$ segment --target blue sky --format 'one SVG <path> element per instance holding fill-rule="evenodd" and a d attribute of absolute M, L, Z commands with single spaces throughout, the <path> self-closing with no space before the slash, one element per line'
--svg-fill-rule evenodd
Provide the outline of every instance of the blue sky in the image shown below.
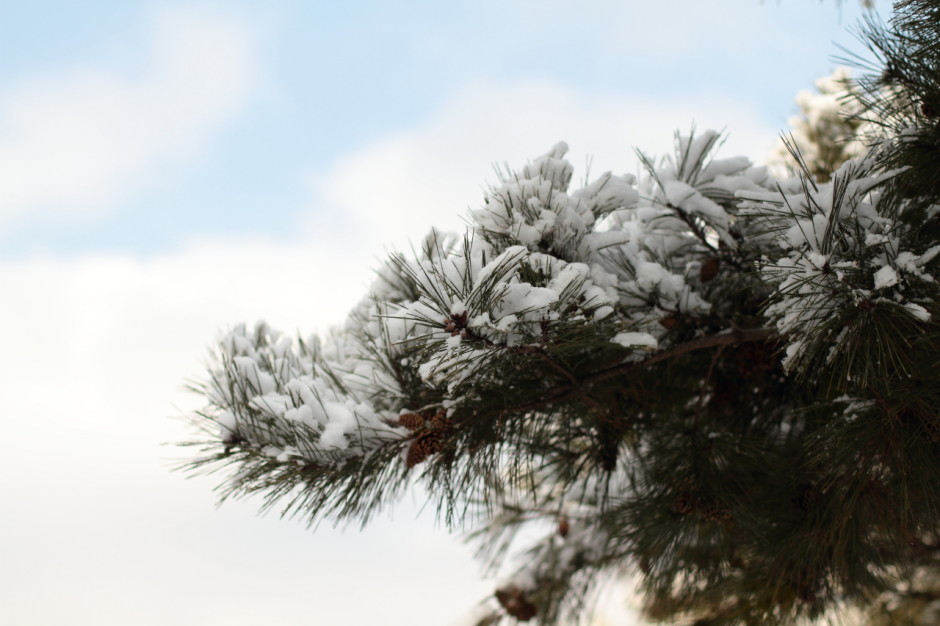
<path fill-rule="evenodd" d="M 297 223 L 319 209 L 307 182 L 310 176 L 327 175 L 337 159 L 365 149 L 377 139 L 417 127 L 475 84 L 506 87 L 537 80 L 589 97 L 637 97 L 689 104 L 686 119 L 676 114 L 674 127 L 691 125 L 697 101 L 719 97 L 738 103 L 773 135 L 793 111 L 793 94 L 832 67 L 833 41 L 853 44 L 843 27 L 852 24 L 861 10 L 855 3 L 735 0 L 719 3 L 581 2 L 578 8 L 562 2 L 403 3 L 239 2 L 211 5 L 106 2 L 74 3 L 6 3 L 0 34 L 8 51 L 0 61 L 0 111 L 30 97 L 21 93 L 32 88 L 65 107 L 94 75 L 116 88 L 166 90 L 183 100 L 185 86 L 158 74 L 175 37 L 196 57 L 204 51 L 184 33 L 160 32 L 159 22 L 189 19 L 211 25 L 241 60 L 207 59 L 203 71 L 210 75 L 217 69 L 238 73 L 241 85 L 210 84 L 218 93 L 230 88 L 228 107 L 217 103 L 198 124 L 193 146 L 154 147 L 144 157 L 146 171 L 129 173 L 106 198 L 88 197 L 95 209 L 71 212 L 50 210 L 39 197 L 0 233 L 0 255 L 11 257 L 42 251 L 68 255 L 102 249 L 148 255 L 177 248 L 186 240 L 205 235 L 266 235 L 283 239 L 296 231 Z M 126 121 L 128 139 L 146 124 L 173 126 L 174 119 L 150 121 L 143 110 Z M 16 115 L 0 113 L 0 139 L 16 130 Z M 734 113 L 720 122 L 735 136 Z M 509 158 L 494 149 L 490 161 Z M 672 127 L 658 130 L 668 140 Z M 527 154 L 548 148 L 533 145 Z M 48 185 L 58 184 L 52 171 Z"/>
<path fill-rule="evenodd" d="M 213 479 L 188 480 L 169 469 L 184 453 L 162 444 L 189 436 L 181 417 L 200 406 L 183 384 L 202 375 L 207 345 L 231 324 L 263 318 L 288 331 L 310 332 L 339 322 L 364 291 L 382 251 L 420 238 L 431 224 L 456 229 L 499 163 L 519 165 L 566 139 L 579 181 L 590 156 L 593 171 L 634 171 L 633 144 L 657 154 L 669 150 L 675 129 L 719 127 L 730 133 L 724 154 L 743 153 L 760 162 L 795 111 L 794 96 L 832 69 L 836 42 L 858 49 L 845 29 L 862 13 L 857 3 L 807 0 L 644 1 L 316 2 L 16 2 L 0 0 L 0 381 L 0 488 L 6 509 L 0 519 L 0 605 L 11 624 L 35 626 L 103 624 L 149 625 L 360 624 L 453 625 L 492 585 L 478 582 L 470 550 L 435 526 L 417 498 L 363 531 L 307 530 L 295 522 L 256 516 L 257 501 L 214 506 Z"/>

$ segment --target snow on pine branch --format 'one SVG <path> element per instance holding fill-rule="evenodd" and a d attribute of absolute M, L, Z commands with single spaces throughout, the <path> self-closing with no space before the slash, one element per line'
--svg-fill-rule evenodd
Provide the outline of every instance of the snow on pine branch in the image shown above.
<path fill-rule="evenodd" d="M 826 184 L 814 184 L 807 173 L 782 183 L 777 192 L 743 192 L 742 215 L 757 218 L 776 242 L 778 250 L 764 256 L 760 264 L 762 277 L 776 289 L 765 314 L 787 342 L 785 364 L 790 370 L 805 372 L 811 362 L 831 363 L 839 354 L 844 355 L 858 338 L 858 328 L 848 321 L 876 308 L 897 310 L 914 322 L 927 322 L 930 318 L 922 286 L 936 281 L 924 268 L 940 251 L 935 241 L 925 247 L 914 238 L 915 226 L 904 220 L 905 207 L 883 201 L 882 186 L 900 172 L 875 172 L 873 154 L 845 162 Z M 921 250 L 910 249 L 917 244 Z"/>
<path fill-rule="evenodd" d="M 207 382 L 200 390 L 209 402 L 201 418 L 215 427 L 216 462 L 232 462 L 228 451 L 239 450 L 238 462 L 339 468 L 371 457 L 379 451 L 409 467 L 440 449 L 442 437 L 462 435 L 461 421 L 487 412 L 483 405 L 501 407 L 500 415 L 511 415 L 513 406 L 546 406 L 546 397 L 571 398 L 555 389 L 621 362 L 638 362 L 676 341 L 664 319 L 717 319 L 713 300 L 722 296 L 705 265 L 743 268 L 754 219 L 738 213 L 736 193 L 772 193 L 770 176 L 745 158 L 713 159 L 720 135 L 709 131 L 677 137 L 676 154 L 658 161 L 644 156 L 645 178 L 606 173 L 578 189 L 569 189 L 573 171 L 562 143 L 515 173 L 505 175 L 487 192 L 484 207 L 472 212 L 470 229 L 464 238 L 433 232 L 413 256 L 395 255 L 380 269 L 370 294 L 355 308 L 344 327 L 324 337 L 303 341 L 287 339 L 265 325 L 233 328 L 221 342 Z M 530 377 L 528 397 L 506 387 L 505 376 L 524 362 Z M 402 415 L 419 415 L 422 426 L 405 427 Z M 729 317 L 714 331 L 732 331 L 735 321 Z"/>
<path fill-rule="evenodd" d="M 331 345 L 334 354 L 345 353 L 344 370 L 339 372 L 340 363 L 326 360 L 317 337 L 307 341 L 294 341 L 260 322 L 251 330 L 240 324 L 226 334 L 220 342 L 217 363 L 210 371 L 210 378 L 203 391 L 210 405 L 205 414 L 218 425 L 218 437 L 227 446 L 248 445 L 281 462 L 303 462 L 320 464 L 362 454 L 365 450 L 400 434 L 390 425 L 395 414 L 380 409 L 369 400 L 376 388 L 392 389 L 395 382 L 381 376 L 357 346 Z M 342 343 L 343 335 L 335 335 L 333 340 Z"/>

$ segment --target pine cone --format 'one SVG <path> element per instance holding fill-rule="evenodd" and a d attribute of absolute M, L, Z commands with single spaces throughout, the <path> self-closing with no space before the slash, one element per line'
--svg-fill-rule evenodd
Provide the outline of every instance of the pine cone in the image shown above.
<path fill-rule="evenodd" d="M 497 599 L 509 615 L 520 621 L 529 621 L 537 615 L 537 608 L 526 596 L 524 591 L 515 585 L 497 590 L 495 594 Z"/>
<path fill-rule="evenodd" d="M 462 335 L 466 328 L 468 321 L 468 316 L 466 312 L 449 317 L 444 320 L 444 330 L 453 336 Z"/>
<path fill-rule="evenodd" d="M 701 265 L 699 277 L 702 283 L 708 282 L 714 279 L 718 274 L 720 267 L 720 263 L 718 257 L 710 257 Z"/>
<path fill-rule="evenodd" d="M 670 330 L 678 326 L 679 322 L 678 318 L 675 314 L 671 314 L 658 320 L 660 325 L 665 329 Z"/>
<path fill-rule="evenodd" d="M 405 427 L 412 431 L 414 431 L 424 426 L 425 418 L 419 413 L 411 412 L 400 415 L 398 420 L 400 425 Z"/>
<path fill-rule="evenodd" d="M 423 433 L 417 436 L 409 447 L 406 458 L 406 465 L 409 469 L 423 462 L 431 455 L 442 449 L 445 437 L 445 432 L 438 430 Z"/>
<path fill-rule="evenodd" d="M 452 422 L 447 417 L 447 413 L 445 409 L 441 409 L 430 416 L 430 427 L 434 429 L 445 429 L 452 426 Z"/>
<path fill-rule="evenodd" d="M 718 522 L 721 521 L 728 521 L 732 519 L 732 515 L 730 511 L 715 504 L 711 504 L 702 509 L 701 514 L 704 519 L 708 521 Z"/>
<path fill-rule="evenodd" d="M 681 515 L 687 515 L 691 513 L 695 510 L 695 505 L 691 496 L 687 493 L 682 493 L 675 499 L 674 508 L 675 512 Z"/>

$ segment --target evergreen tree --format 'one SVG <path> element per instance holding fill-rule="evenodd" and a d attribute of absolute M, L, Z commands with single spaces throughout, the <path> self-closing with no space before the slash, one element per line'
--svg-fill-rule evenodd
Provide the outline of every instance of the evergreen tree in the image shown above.
<path fill-rule="evenodd" d="M 772 153 L 768 163 L 772 170 L 781 170 L 791 177 L 802 171 L 793 153 L 794 149 L 808 169 L 809 173 L 819 182 L 828 182 L 830 174 L 835 171 L 848 159 L 862 157 L 868 151 L 863 137 L 871 123 L 864 122 L 861 114 L 865 111 L 859 97 L 858 88 L 852 80 L 849 68 L 841 65 L 831 75 L 819 79 L 815 82 L 817 94 L 803 89 L 796 98 L 801 114 L 788 120 L 791 127 L 789 134 Z"/>
<path fill-rule="evenodd" d="M 227 469 L 222 497 L 262 493 L 266 503 L 308 520 L 365 520 L 419 482 L 452 528 L 472 526 L 483 557 L 501 563 L 517 530 L 527 526 L 547 529 L 495 593 L 500 607 L 481 624 L 507 620 L 572 623 L 599 579 L 637 568 L 648 617 L 708 624 L 786 623 L 854 605 L 878 610 L 920 590 L 915 573 L 935 571 L 940 542 L 940 405 L 937 271 L 940 267 L 940 0 L 899 1 L 889 26 L 868 21 L 865 37 L 882 62 L 857 85 L 869 149 L 822 177 L 793 149 L 800 172 L 780 181 L 744 158 L 716 158 L 720 135 L 706 131 L 677 137 L 675 153 L 658 159 L 639 153 L 646 172 L 641 178 L 607 173 L 576 189 L 563 143 L 518 171 L 502 174 L 462 237 L 432 232 L 414 255 L 392 255 L 343 328 L 324 337 L 292 340 L 263 325 L 234 328 L 219 344 L 207 381 L 196 388 L 208 401 L 196 420 L 207 434 L 190 469 Z"/>

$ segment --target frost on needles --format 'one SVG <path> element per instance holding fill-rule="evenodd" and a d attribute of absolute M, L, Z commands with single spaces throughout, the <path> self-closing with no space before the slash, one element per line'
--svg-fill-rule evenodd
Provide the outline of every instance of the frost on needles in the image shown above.
<path fill-rule="evenodd" d="M 284 336 L 264 324 L 234 327 L 218 344 L 208 378 L 196 388 L 208 402 L 196 419 L 206 434 L 192 469 L 225 470 L 222 497 L 261 493 L 266 504 L 311 521 L 362 521 L 419 482 L 450 527 L 473 528 L 483 557 L 498 565 L 517 529 L 549 520 L 550 531 L 510 566 L 489 623 L 502 618 L 551 624 L 574 618 L 588 592 L 609 575 L 639 569 L 649 617 L 688 615 L 745 624 L 816 615 L 839 603 L 877 592 L 896 571 L 906 538 L 923 539 L 936 525 L 936 484 L 919 480 L 920 472 L 940 477 L 936 389 L 924 386 L 936 377 L 938 240 L 925 235 L 911 215 L 937 220 L 937 206 L 922 207 L 882 191 L 902 169 L 880 168 L 879 145 L 817 184 L 807 172 L 779 181 L 744 157 L 715 158 L 721 137 L 710 131 L 677 136 L 675 154 L 659 160 L 638 152 L 645 171 L 640 177 L 607 173 L 575 189 L 564 143 L 492 186 L 463 236 L 432 231 L 413 254 L 393 254 L 341 329 L 304 340 Z"/>

